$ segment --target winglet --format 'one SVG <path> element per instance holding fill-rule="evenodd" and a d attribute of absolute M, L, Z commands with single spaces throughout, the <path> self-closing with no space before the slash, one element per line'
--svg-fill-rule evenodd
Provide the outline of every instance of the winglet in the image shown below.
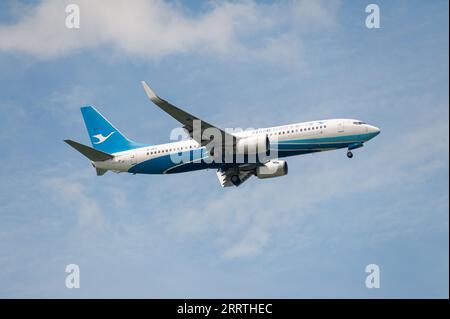
<path fill-rule="evenodd" d="M 155 93 L 148 85 L 145 81 L 141 81 L 141 83 L 149 99 L 154 102 L 160 100 L 160 99 Z"/>

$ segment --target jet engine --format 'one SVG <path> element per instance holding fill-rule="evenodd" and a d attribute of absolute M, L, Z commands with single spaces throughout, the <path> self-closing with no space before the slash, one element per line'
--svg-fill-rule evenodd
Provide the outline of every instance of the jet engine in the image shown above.
<path fill-rule="evenodd" d="M 282 160 L 272 160 L 261 166 L 257 167 L 256 172 L 256 176 L 261 179 L 277 177 L 287 175 L 288 171 L 288 166 L 286 161 Z"/>

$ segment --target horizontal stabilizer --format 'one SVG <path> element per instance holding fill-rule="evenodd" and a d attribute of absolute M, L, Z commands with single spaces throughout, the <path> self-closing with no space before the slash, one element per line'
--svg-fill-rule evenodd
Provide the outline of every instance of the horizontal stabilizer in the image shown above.
<path fill-rule="evenodd" d="M 114 157 L 113 155 L 97 150 L 85 145 L 76 142 L 71 140 L 64 140 L 64 143 L 65 142 L 85 156 L 92 161 L 103 161 L 111 159 Z"/>

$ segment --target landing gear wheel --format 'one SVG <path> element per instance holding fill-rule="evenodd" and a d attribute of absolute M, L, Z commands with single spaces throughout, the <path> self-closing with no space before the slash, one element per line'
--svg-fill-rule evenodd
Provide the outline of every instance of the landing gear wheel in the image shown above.
<path fill-rule="evenodd" d="M 238 186 L 241 182 L 241 181 L 238 175 L 233 175 L 231 178 L 231 182 L 236 186 Z"/>
<path fill-rule="evenodd" d="M 347 157 L 350 158 L 354 157 L 353 156 L 353 153 L 350 151 L 347 152 Z"/>

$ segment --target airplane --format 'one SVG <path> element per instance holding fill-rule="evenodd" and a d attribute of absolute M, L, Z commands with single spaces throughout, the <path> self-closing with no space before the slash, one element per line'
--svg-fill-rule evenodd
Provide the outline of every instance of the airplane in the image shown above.
<path fill-rule="evenodd" d="M 99 177 L 108 171 L 138 174 L 172 174 L 204 169 L 214 169 L 222 187 L 239 186 L 254 174 L 259 180 L 287 175 L 288 171 L 287 161 L 280 159 L 286 157 L 347 148 L 347 158 L 353 158 L 353 150 L 363 147 L 365 143 L 379 134 L 381 129 L 362 121 L 353 119 L 332 119 L 295 123 L 286 125 L 233 132 L 216 127 L 177 107 L 158 96 L 145 81 L 141 82 L 149 100 L 183 125 L 183 129 L 191 138 L 165 144 L 153 145 L 137 143 L 127 138 L 92 106 L 81 107 L 81 111 L 91 142 L 92 147 L 67 139 L 65 142 L 90 160 Z"/>

